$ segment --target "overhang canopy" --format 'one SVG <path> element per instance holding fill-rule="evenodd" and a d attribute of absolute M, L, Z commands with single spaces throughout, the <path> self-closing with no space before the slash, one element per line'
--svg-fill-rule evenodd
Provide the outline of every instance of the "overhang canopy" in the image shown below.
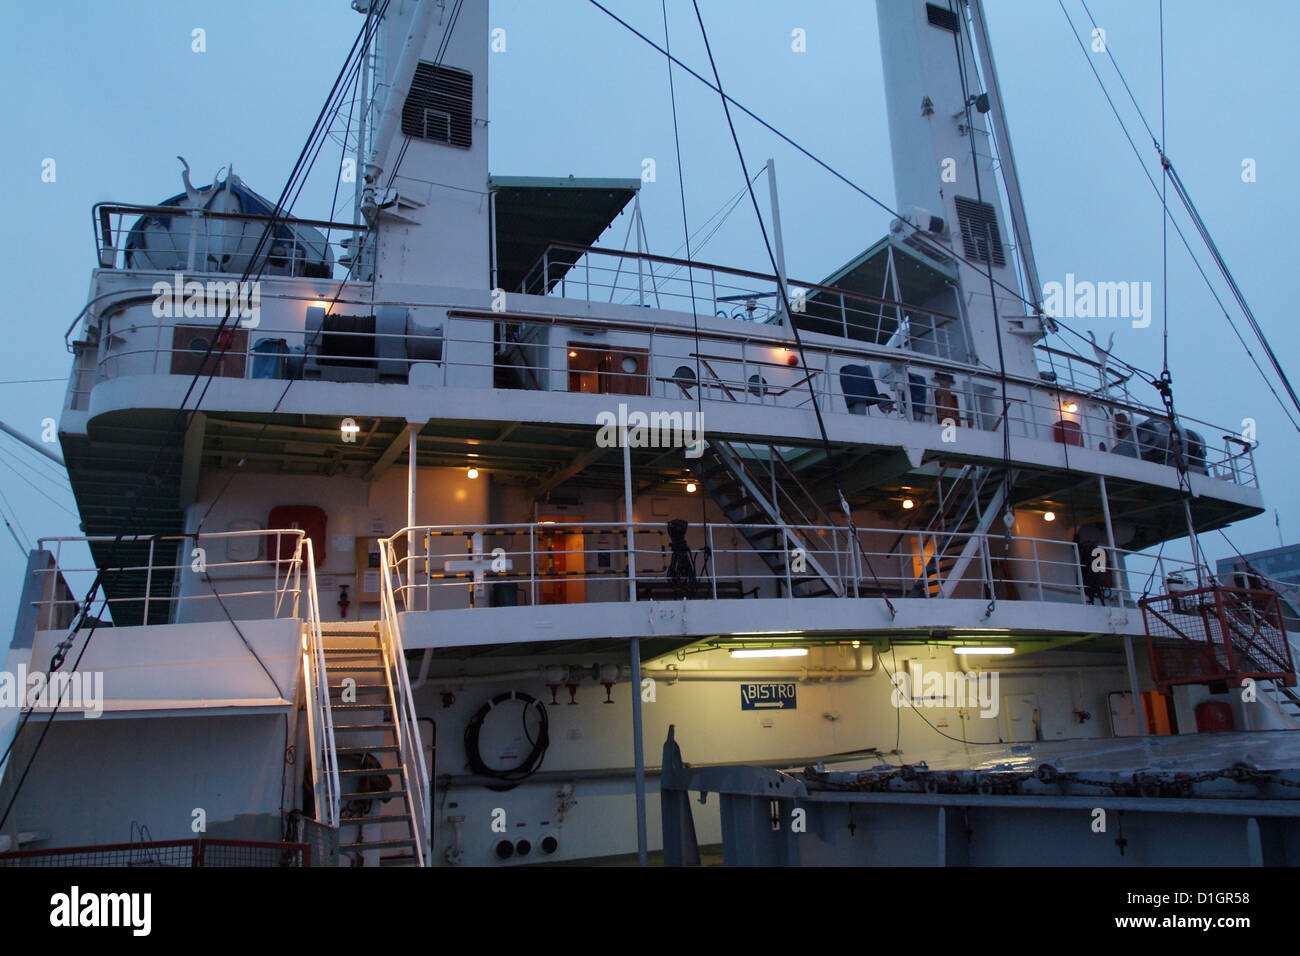
<path fill-rule="evenodd" d="M 594 179 L 569 177 L 562 178 L 532 177 L 490 177 L 489 189 L 495 193 L 495 238 L 498 287 L 510 291 L 518 291 L 528 272 L 551 242 L 558 241 L 584 246 L 591 246 L 638 193 L 640 179 Z M 567 250 L 552 257 L 548 275 L 551 284 L 557 281 L 581 255 L 575 251 Z M 529 291 L 542 292 L 540 286 Z"/>
<path fill-rule="evenodd" d="M 951 267 L 919 252 L 894 236 L 888 235 L 823 280 L 820 285 L 859 294 L 870 298 L 852 305 L 858 313 L 848 317 L 849 337 L 883 344 L 898 326 L 895 308 L 868 303 L 871 298 L 895 300 L 895 293 L 889 274 L 891 251 L 901 302 L 917 307 L 934 300 L 955 287 L 956 273 Z M 807 295 L 805 313 L 798 318 L 800 329 L 834 335 L 842 334 L 843 323 L 838 296 L 812 289 Z"/>

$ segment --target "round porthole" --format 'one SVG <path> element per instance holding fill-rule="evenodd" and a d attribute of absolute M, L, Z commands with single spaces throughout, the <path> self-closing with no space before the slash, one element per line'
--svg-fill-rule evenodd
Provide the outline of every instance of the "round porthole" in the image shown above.
<path fill-rule="evenodd" d="M 496 844 L 495 849 L 496 856 L 500 859 L 504 860 L 510 858 L 514 853 L 514 845 L 508 840 L 501 840 Z"/>
<path fill-rule="evenodd" d="M 624 356 L 621 362 L 622 369 L 625 373 L 632 374 L 639 372 L 639 362 L 635 357 L 629 356 Z"/>
<path fill-rule="evenodd" d="M 753 394 L 760 397 L 766 394 L 768 384 L 762 376 L 756 374 L 749 377 L 748 381 L 749 391 Z"/>

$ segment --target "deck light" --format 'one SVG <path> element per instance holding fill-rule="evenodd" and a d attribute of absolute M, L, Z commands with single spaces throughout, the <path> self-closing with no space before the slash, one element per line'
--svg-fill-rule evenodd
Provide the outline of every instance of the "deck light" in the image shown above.
<path fill-rule="evenodd" d="M 914 506 L 914 501 L 909 498 L 905 498 L 902 502 L 902 508 L 905 510 L 911 510 Z"/>
<path fill-rule="evenodd" d="M 771 658 L 800 657 L 807 656 L 809 650 L 805 647 L 789 647 L 783 648 L 730 649 L 731 658 Z"/>
<path fill-rule="evenodd" d="M 695 493 L 697 489 L 697 485 L 693 482 L 688 482 L 686 486 L 686 493 Z"/>
<path fill-rule="evenodd" d="M 1056 517 L 1055 513 L 1049 510 L 1044 512 L 1043 519 L 1047 522 L 1051 522 L 1055 521 Z"/>
<path fill-rule="evenodd" d="M 568 358 L 576 358 L 578 353 L 571 349 L 568 353 Z"/>
<path fill-rule="evenodd" d="M 470 479 L 476 479 L 479 477 L 479 473 L 478 469 L 474 467 L 470 467 L 467 471 L 467 477 Z"/>
<path fill-rule="evenodd" d="M 351 418 L 345 418 L 340 426 L 340 430 L 345 441 L 350 440 L 346 437 L 350 435 L 354 436 L 361 431 L 360 426 L 355 423 Z"/>
<path fill-rule="evenodd" d="M 1062 407 L 1065 412 L 1070 413 L 1074 413 L 1078 411 L 1078 404 L 1072 401 L 1068 401 L 1063 403 Z"/>
<path fill-rule="evenodd" d="M 962 646 L 954 647 L 954 653 L 960 655 L 1011 655 L 1015 653 L 1015 649 L 1011 647 L 988 646 L 977 645 L 973 646 Z"/>

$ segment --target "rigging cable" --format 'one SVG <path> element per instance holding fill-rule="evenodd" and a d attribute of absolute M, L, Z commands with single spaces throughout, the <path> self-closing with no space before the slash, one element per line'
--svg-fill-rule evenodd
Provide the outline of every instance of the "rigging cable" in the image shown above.
<path fill-rule="evenodd" d="M 672 60 L 666 59 L 672 116 L 680 202 L 684 237 L 685 257 L 688 263 L 692 260 L 691 240 L 684 187 L 684 179 Z M 695 373 L 695 386 L 697 410 L 697 429 L 702 433 L 703 423 L 703 387 L 700 356 L 702 351 L 692 268 L 688 264 L 686 268 L 689 284 L 694 341 Z M 705 543 L 701 550 L 703 558 L 703 568 L 694 576 L 698 578 L 708 574 L 712 553 L 707 532 Z M 661 0 L 661 10 L 664 24 L 665 48 L 670 51 L 669 27 L 666 9 L 666 0 Z M 700 525 L 707 531 L 707 513 L 706 494 L 700 493 Z M 696 442 L 702 441 L 702 435 L 696 432 Z M 703 477 L 701 473 L 700 483 L 702 491 Z M 692 570 L 694 571 L 694 558 L 692 558 Z"/>
<path fill-rule="evenodd" d="M 884 211 L 898 219 L 911 231 L 911 236 L 941 256 L 962 261 L 985 277 L 991 277 L 991 270 L 956 251 L 936 243 L 924 232 L 902 218 L 901 214 L 792 138 L 726 93 L 713 83 L 611 11 L 598 0 L 589 0 L 590 3 L 644 43 L 668 58 L 683 71 L 715 93 L 816 165 Z M 1128 370 L 1148 384 L 1154 386 L 1157 380 L 1156 376 L 1118 357 L 1112 356 L 1112 361 Z M 995 285 L 1037 314 L 1042 311 L 1020 292 L 995 279 Z M 1082 343 L 1090 343 L 1085 336 L 1056 317 L 1051 317 L 1054 324 L 1074 336 Z"/>
<path fill-rule="evenodd" d="M 778 299 L 791 329 L 804 371 L 809 372 L 801 335 L 792 314 L 785 278 L 781 273 L 753 189 L 747 167 L 731 115 L 728 98 L 724 92 L 697 0 L 692 1 L 727 122 L 763 239 L 778 287 Z M 822 445 L 841 510 L 845 517 L 848 532 L 892 618 L 896 618 L 897 610 L 878 578 L 857 532 L 850 507 L 845 497 L 820 407 L 812 374 L 808 374 L 807 382 L 811 403 L 819 430 Z"/>
<path fill-rule="evenodd" d="M 1264 383 L 1292 425 L 1300 432 L 1300 423 L 1280 395 L 1241 333 L 1205 269 L 1191 247 L 1189 240 L 1177 221 L 1173 219 L 1162 200 L 1162 206 L 1180 240 L 1228 324 Z M 1058 0 L 1058 4 L 1070 27 L 1073 35 L 1119 126 L 1153 192 L 1160 198 L 1161 190 L 1147 168 L 1141 154 L 1101 77 L 1063 1 Z M 1161 156 L 1163 166 L 1165 158 L 1158 141 L 1137 102 L 1114 56 L 1108 43 L 1106 51 L 1142 122 Z M 1237 295 L 1238 302 L 1249 320 L 1253 319 L 1253 314 L 1244 303 L 1244 296 Z M 1170 164 L 1169 171 L 1177 193 L 1181 182 Z M 1214 247 L 1207 230 L 1197 228 L 1208 247 Z M 1226 272 L 1226 263 L 1219 263 L 1220 272 Z M 1257 338 L 1263 338 L 1262 330 L 1254 329 Z M 1184 202 L 1185 206 L 1192 206 L 1189 195 Z M 1084 3 L 1084 8 L 1092 20 L 1091 12 Z M 1193 213 L 1193 225 L 1200 215 Z M 1265 341 L 1265 348 L 1272 352 Z M 1095 29 L 1097 23 L 1091 20 Z"/>

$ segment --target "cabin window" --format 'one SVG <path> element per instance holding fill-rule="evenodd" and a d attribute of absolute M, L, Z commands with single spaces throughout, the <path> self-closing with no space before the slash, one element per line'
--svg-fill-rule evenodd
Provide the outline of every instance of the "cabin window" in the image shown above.
<path fill-rule="evenodd" d="M 473 87 L 472 75 L 467 72 L 422 62 L 418 65 L 402 110 L 402 132 L 409 136 L 465 148 L 472 147 L 472 122 Z"/>

